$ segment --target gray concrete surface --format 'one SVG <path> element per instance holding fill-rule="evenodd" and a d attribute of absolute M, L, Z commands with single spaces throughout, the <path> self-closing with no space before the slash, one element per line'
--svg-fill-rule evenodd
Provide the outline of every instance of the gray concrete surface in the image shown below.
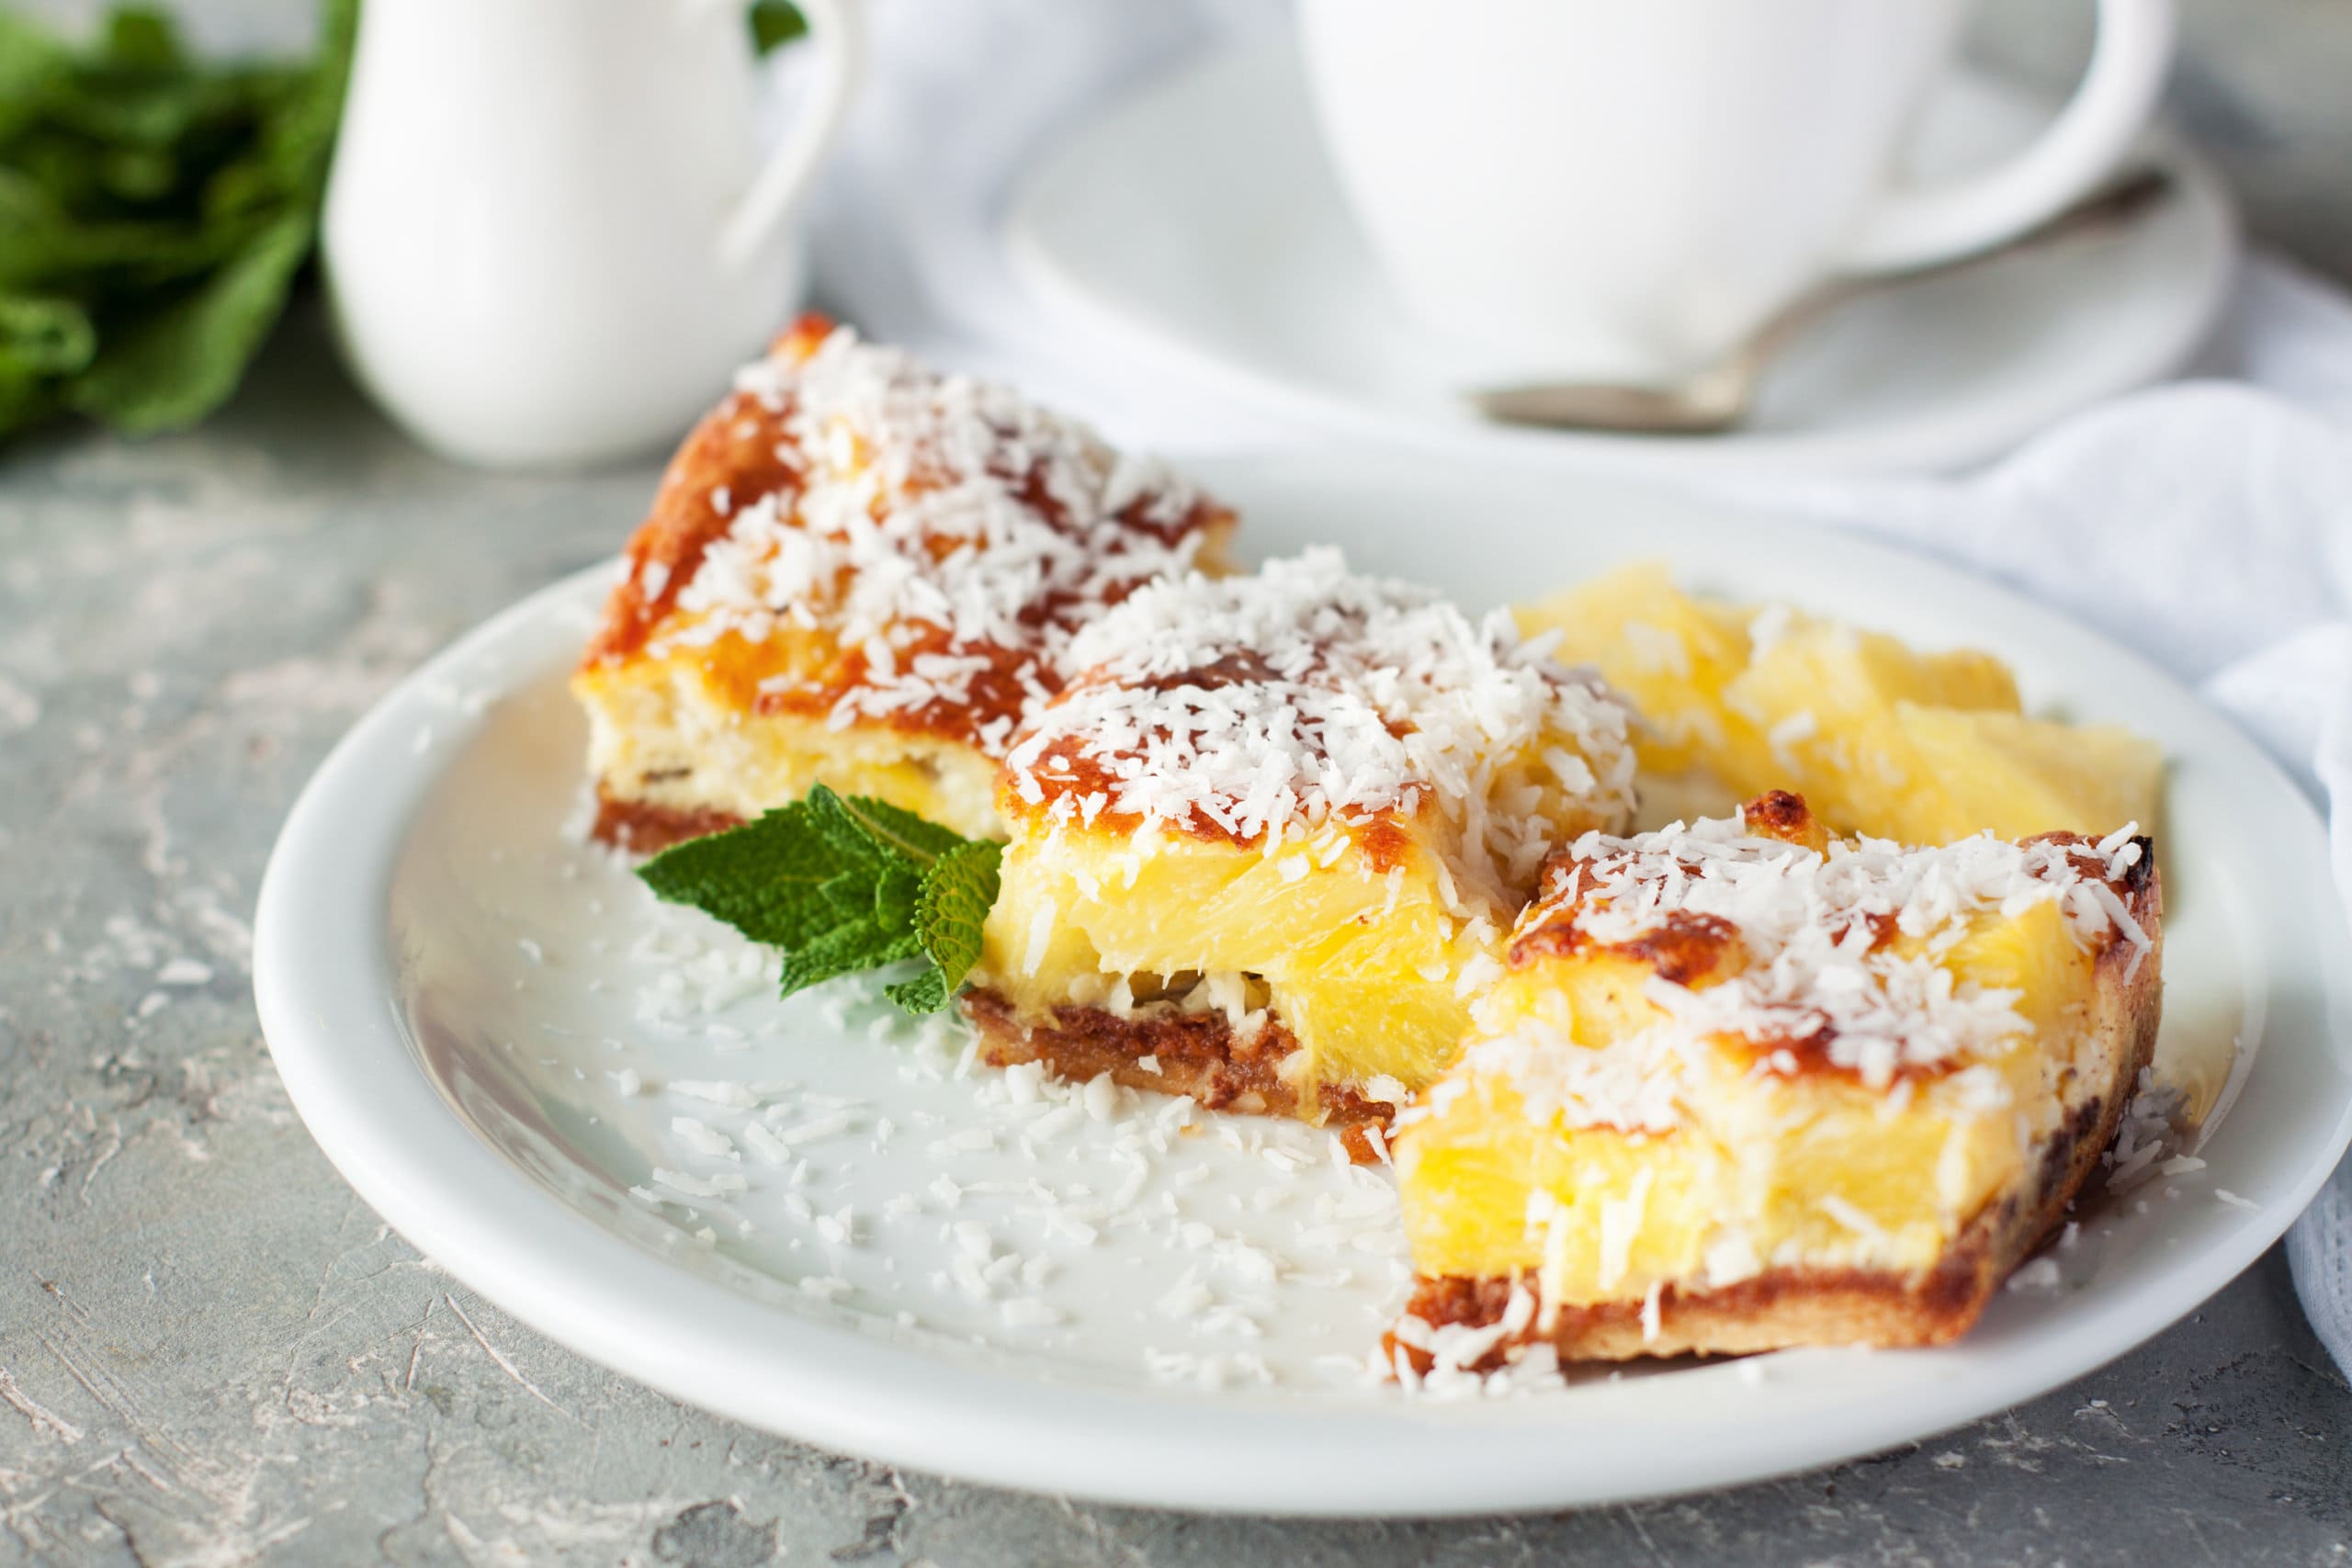
<path fill-rule="evenodd" d="M 251 1562 L 1066 1564 L 1513 1563 L 2333 1563 L 2352 1542 L 2352 1395 L 2303 1326 L 2275 1255 L 2174 1330 L 2079 1384 L 2003 1417 L 1867 1463 L 1724 1495 L 1552 1517 L 1424 1525 L 1316 1525 L 1187 1517 L 998 1493 L 839 1459 L 678 1406 L 543 1341 L 433 1269 L 344 1187 L 291 1112 L 259 1038 L 249 994 L 249 915 L 266 851 L 293 794 L 343 728 L 423 655 L 524 592 L 610 551 L 649 493 L 650 468 L 567 479 L 481 477 L 440 466 L 386 428 L 342 381 L 309 315 L 284 334 L 237 405 L 202 434 L 132 446 L 69 431 L 0 457 L 0 1562 L 235 1565 Z"/>
<path fill-rule="evenodd" d="M 0 1563 L 269 1563 L 1016 1564 L 2338 1563 L 2352 1555 L 2352 1395 L 2303 1326 L 2275 1254 L 2187 1322 L 2081 1383 L 2003 1417 L 1872 1461 L 1731 1494 L 1550 1517 L 1423 1525 L 1306 1525 L 1114 1509 L 989 1491 L 835 1458 L 681 1407 L 546 1343 L 434 1269 L 345 1189 L 290 1111 L 262 1047 L 249 998 L 247 920 L 266 848 L 293 794 L 343 728 L 423 655 L 515 595 L 606 552 L 642 505 L 650 468 L 570 479 L 490 479 L 445 468 L 383 427 L 340 381 L 309 322 L 282 341 L 236 408 L 202 434 L 134 446 L 69 434 L 0 455 Z M 2174 107 L 2239 185 L 2259 232 L 2324 270 L 2352 277 L 2352 6 L 2323 0 L 2190 0 Z M 1990 0 L 1976 33 L 1978 52 L 2056 85 L 2079 61 L 2086 6 Z M 231 44 L 297 34 L 309 0 L 201 0 L 200 31 Z M 96 0 L 42 0 L 45 10 L 87 13 Z"/>

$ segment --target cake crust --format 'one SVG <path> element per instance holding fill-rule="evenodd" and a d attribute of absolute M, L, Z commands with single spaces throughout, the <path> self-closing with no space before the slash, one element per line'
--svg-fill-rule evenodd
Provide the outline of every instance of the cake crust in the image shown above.
<path fill-rule="evenodd" d="M 669 806 L 646 799 L 617 796 L 599 783 L 596 795 L 596 810 L 590 830 L 592 839 L 631 853 L 650 854 L 683 841 L 741 826 L 743 818 L 730 812 L 707 807 Z"/>
<path fill-rule="evenodd" d="M 1246 1041 L 1221 1012 L 1186 1014 L 1157 1010 L 1123 1018 L 1104 1009 L 1086 1006 L 1057 1007 L 1048 1020 L 1027 1019 L 1001 993 L 983 987 L 967 991 L 961 999 L 966 1015 L 980 1035 L 982 1059 L 998 1067 L 1040 1062 L 1058 1078 L 1082 1083 L 1107 1072 L 1114 1082 L 1139 1090 L 1190 1097 L 1206 1109 L 1304 1118 L 1329 1126 L 1341 1136 L 1351 1157 L 1361 1163 L 1379 1159 L 1396 1107 L 1363 1095 L 1345 1084 L 1317 1085 L 1314 1104 L 1303 1105 L 1297 1086 L 1282 1073 L 1282 1065 L 1299 1046 L 1292 1032 L 1273 1017 Z"/>

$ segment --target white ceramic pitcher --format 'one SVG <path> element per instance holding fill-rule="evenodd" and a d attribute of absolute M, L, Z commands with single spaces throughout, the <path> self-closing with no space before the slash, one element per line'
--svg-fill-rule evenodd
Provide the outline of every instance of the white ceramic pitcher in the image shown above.
<path fill-rule="evenodd" d="M 322 245 L 337 331 L 353 372 L 387 412 L 427 446 L 463 461 L 497 466 L 580 464 L 641 454 L 673 439 L 724 389 L 729 371 L 783 325 L 805 285 L 805 264 L 788 221 L 844 113 L 862 51 L 856 0 L 797 0 L 820 58 L 813 96 L 781 144 L 763 161 L 754 143 L 756 69 L 745 0 L 379 0 L 364 7 L 346 109 L 325 203 Z"/>

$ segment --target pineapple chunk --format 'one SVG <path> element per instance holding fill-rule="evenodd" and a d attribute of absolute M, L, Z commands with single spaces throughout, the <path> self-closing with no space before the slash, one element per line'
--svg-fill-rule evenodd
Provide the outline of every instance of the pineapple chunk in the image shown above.
<path fill-rule="evenodd" d="M 1817 840 L 1793 796 L 1754 802 L 1741 818 L 1629 839 L 1590 839 L 1557 855 L 1510 937 L 1507 975 L 1478 1000 L 1463 1057 L 1399 1122 L 1394 1149 L 1422 1312 L 1498 1281 L 1534 1293 L 1542 1316 L 1520 1321 L 1524 1342 L 1548 1338 L 1561 1352 L 1611 1356 L 1815 1341 L 1840 1329 L 1773 1303 L 1831 1288 L 1902 1305 L 1849 1336 L 1899 1343 L 1957 1333 L 2072 1191 L 2153 1048 L 2158 900 L 2147 841 L 2061 837 L 2016 845 L 1981 838 L 1939 850 Z M 1432 1344 L 1427 1320 L 1396 1336 L 1417 1348 Z M 1964 1291 L 1945 1273 L 1971 1268 Z"/>
<path fill-rule="evenodd" d="M 1559 633 L 1555 655 L 1569 664 L 1591 664 L 1633 703 L 1647 722 L 1636 734 L 1636 750 L 1644 772 L 1674 773 L 1702 763 L 1739 742 L 1761 745 L 1761 736 L 1724 704 L 1724 690 L 1750 660 L 1749 615 L 1679 592 L 1662 564 L 1642 562 L 1515 612 L 1523 633 Z"/>
<path fill-rule="evenodd" d="M 1782 787 L 1802 793 L 1830 829 L 1912 843 L 1943 844 L 1984 829 L 2007 839 L 2059 829 L 2103 834 L 2127 823 L 2155 824 L 2162 760 L 2154 746 L 2113 727 L 2075 727 L 2023 717 L 2013 677 L 1996 659 L 1973 649 L 1921 654 L 1894 638 L 1776 607 L 1760 611 L 1692 597 L 1675 589 L 1661 565 L 1633 565 L 1518 612 L 1525 631 L 1559 631 L 1561 658 L 1591 663 L 1641 707 L 1652 732 L 1636 739 L 1643 764 L 1653 774 L 1708 773 L 1737 797 Z"/>
<path fill-rule="evenodd" d="M 2154 828 L 2160 808 L 2162 753 L 2154 743 L 2116 726 L 2063 726 L 2003 712 L 1964 713 L 1898 703 L 1894 719 L 1921 789 L 1910 808 L 1923 841 L 1948 841 L 1983 828 L 2008 839 L 2055 829 L 2105 832 L 2130 821 Z"/>
<path fill-rule="evenodd" d="M 1496 919 L 1462 919 L 1445 907 L 1435 847 L 1418 835 L 1395 861 L 1336 828 L 1270 855 L 1261 847 L 1172 835 L 1141 845 L 1125 833 L 1041 830 L 1019 817 L 1004 860 L 998 899 L 986 923 L 979 980 L 1027 1018 L 1045 1018 L 1062 1006 L 1131 1010 L 1139 993 L 1166 995 L 1179 1007 L 1190 993 L 1170 982 L 1198 976 L 1199 1006 L 1213 998 L 1236 1011 L 1227 1022 L 1250 1034 L 1279 1020 L 1297 1049 L 1281 1069 L 1304 1114 L 1317 1114 L 1320 1085 L 1363 1085 L 1385 1075 L 1408 1089 L 1431 1081 L 1451 1058 L 1469 1021 L 1462 978 L 1496 970 L 1502 928 Z M 1208 976 L 1242 978 L 1216 997 Z"/>

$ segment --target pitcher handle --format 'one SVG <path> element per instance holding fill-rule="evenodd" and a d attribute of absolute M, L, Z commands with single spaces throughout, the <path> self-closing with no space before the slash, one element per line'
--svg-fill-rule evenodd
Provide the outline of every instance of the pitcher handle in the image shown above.
<path fill-rule="evenodd" d="M 2152 115 L 2169 67 L 2176 24 L 2174 0 L 2098 0 L 2097 49 L 2077 91 L 2049 129 L 2024 151 L 1987 171 L 1920 190 L 1889 192 L 1868 209 L 1834 265 L 1849 273 L 1902 272 L 1989 249 L 2032 229 L 2086 195 L 2110 173 Z"/>
<path fill-rule="evenodd" d="M 747 265 L 792 214 L 816 168 L 837 137 L 864 63 L 865 36 L 859 0 L 795 0 L 821 58 L 813 96 L 723 222 L 718 243 L 720 264 L 731 269 Z"/>

